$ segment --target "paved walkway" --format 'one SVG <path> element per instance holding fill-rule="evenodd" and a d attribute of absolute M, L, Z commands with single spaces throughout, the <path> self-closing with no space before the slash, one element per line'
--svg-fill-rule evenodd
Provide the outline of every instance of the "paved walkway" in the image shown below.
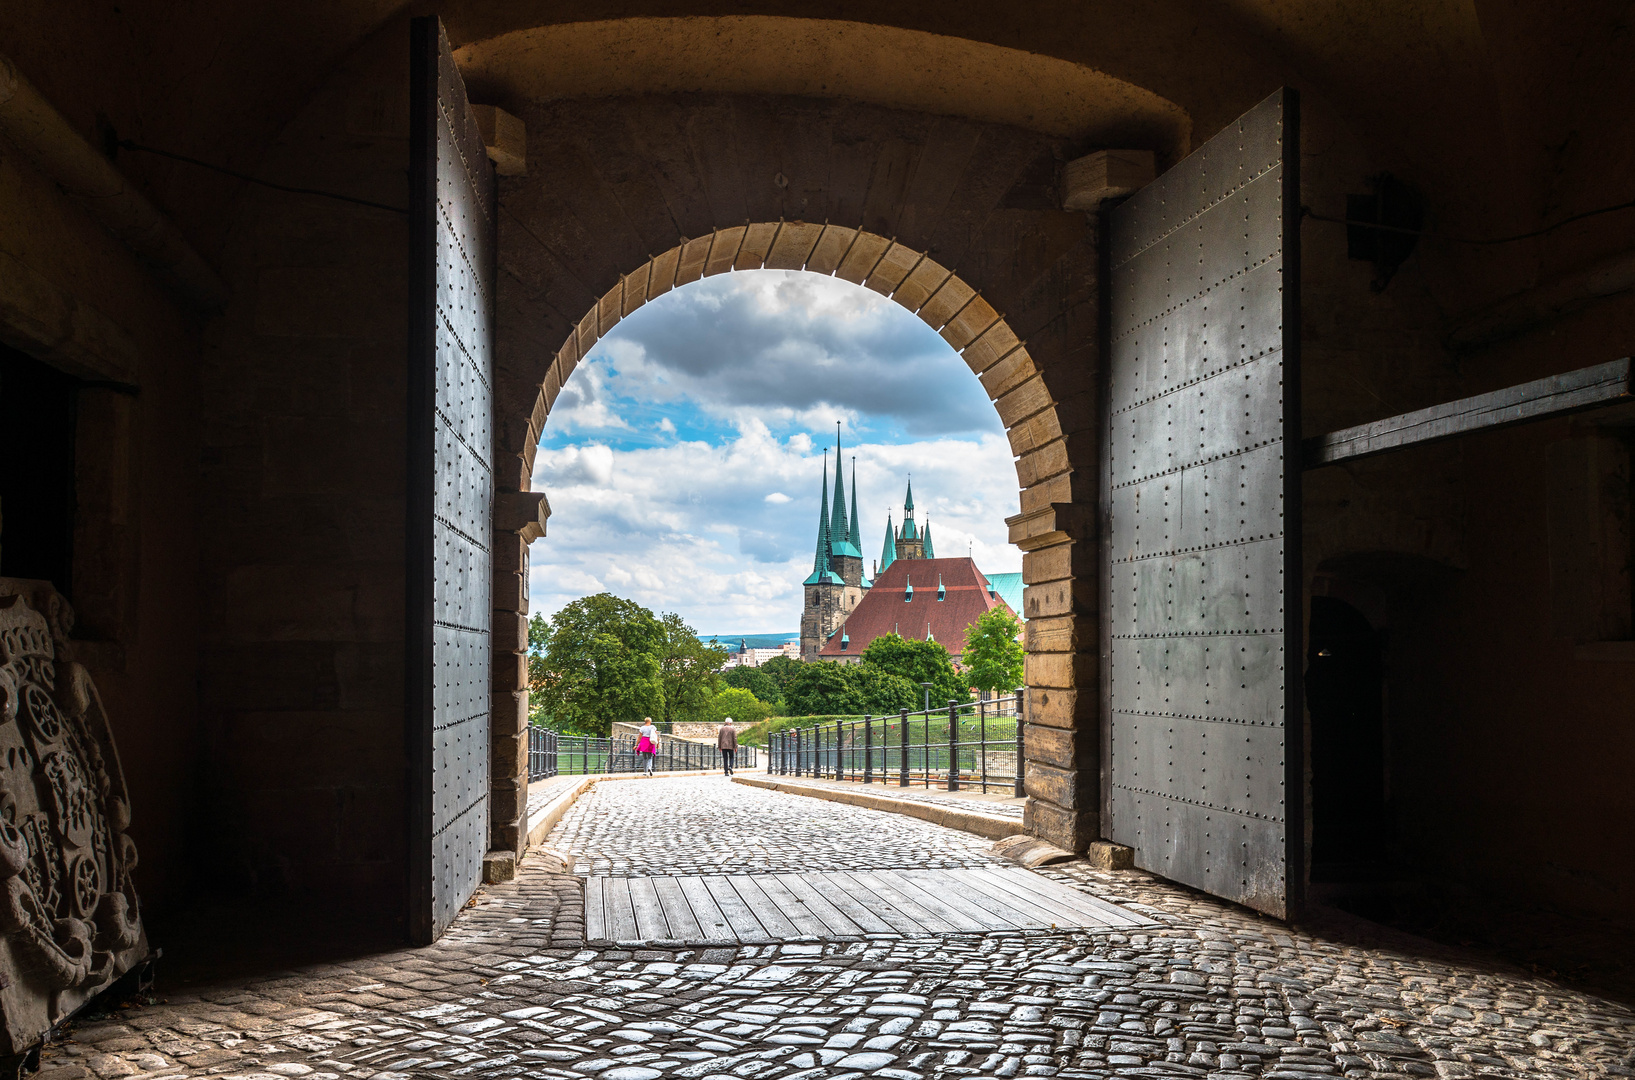
<path fill-rule="evenodd" d="M 1321 1078 L 1635 1077 L 1635 1013 L 1626 1007 L 1358 922 L 1295 929 L 1134 872 L 1104 873 L 1075 862 L 1046 875 L 1146 914 L 1155 924 L 1136 930 L 1023 931 L 945 936 L 871 935 L 861 940 L 788 942 L 727 948 L 583 949 L 582 880 L 548 872 L 544 858 L 530 856 L 518 881 L 485 889 L 438 945 L 235 983 L 184 996 L 158 988 L 158 1003 L 84 1025 L 46 1057 L 42 1080 L 217 1076 L 233 1080 L 381 1080 L 462 1076 L 564 1080 L 948 1080 L 963 1077 Z M 876 812 L 701 779 L 603 783 L 558 832 L 604 874 L 694 865 L 717 842 L 741 869 L 847 860 L 915 865 L 992 861 L 976 838 Z"/>
<path fill-rule="evenodd" d="M 574 873 L 608 875 L 699 874 L 964 867 L 1008 864 L 990 851 L 991 841 L 898 815 L 734 784 L 722 776 L 619 780 L 599 783 L 569 810 L 546 844 L 570 858 Z"/>
<path fill-rule="evenodd" d="M 584 775 L 561 775 L 529 783 L 525 820 L 529 820 L 562 792 L 585 780 Z"/>
<path fill-rule="evenodd" d="M 943 789 L 912 786 L 902 787 L 893 782 L 864 784 L 860 782 L 767 774 L 768 779 L 841 791 L 857 791 L 902 800 L 952 806 L 962 810 L 994 816 L 1013 818 L 1019 822 L 1023 819 L 1025 800 L 1000 792 L 997 785 L 990 783 L 990 791 L 968 790 L 949 792 Z"/>

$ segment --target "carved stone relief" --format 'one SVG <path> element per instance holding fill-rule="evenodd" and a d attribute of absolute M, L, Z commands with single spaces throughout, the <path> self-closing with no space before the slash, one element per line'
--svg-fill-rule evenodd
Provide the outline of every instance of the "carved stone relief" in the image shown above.
<path fill-rule="evenodd" d="M 137 862 L 136 846 L 127 834 L 131 809 L 111 730 L 97 690 L 85 667 L 76 661 L 68 635 L 74 618 L 70 607 L 49 583 L 0 577 L 0 1055 L 19 1055 L 38 1044 L 48 1030 L 149 955 L 131 874 Z"/>

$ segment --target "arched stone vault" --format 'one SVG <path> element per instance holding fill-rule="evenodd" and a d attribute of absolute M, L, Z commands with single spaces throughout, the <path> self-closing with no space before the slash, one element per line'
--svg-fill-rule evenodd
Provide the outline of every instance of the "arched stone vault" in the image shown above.
<path fill-rule="evenodd" d="M 996 405 L 1017 461 L 1019 485 L 1025 490 L 1070 471 L 1061 429 L 1039 371 L 1023 342 L 979 292 L 933 258 L 886 237 L 846 226 L 780 221 L 729 227 L 681 243 L 624 276 L 584 315 L 554 357 L 528 418 L 528 439 L 522 450 L 530 464 L 553 401 L 579 362 L 623 318 L 658 296 L 702 278 L 735 271 L 766 269 L 799 270 L 838 277 L 886 296 L 921 318 L 962 356 Z"/>
<path fill-rule="evenodd" d="M 1057 188 L 1061 164 L 1094 147 L 1068 138 L 848 101 L 749 95 L 673 95 L 587 101 L 495 102 L 524 118 L 530 133 L 529 174 L 503 181 L 496 383 L 497 481 L 501 492 L 527 492 L 538 441 L 557 393 L 595 342 L 646 301 L 706 276 L 744 269 L 802 269 L 844 278 L 895 300 L 937 330 L 983 383 L 1006 429 L 1018 470 L 1019 514 L 1009 520 L 1012 540 L 1024 549 L 1032 724 L 1027 731 L 1030 827 L 1058 843 L 1079 848 L 1099 835 L 1096 594 L 1093 526 L 1099 442 L 1096 396 L 1098 329 L 1096 224 L 1083 214 L 1062 212 Z M 496 643 L 516 631 L 518 663 L 496 665 L 495 847 L 513 846 L 506 810 L 521 797 L 525 752 L 521 694 L 525 685 L 526 541 L 510 531 L 497 538 Z"/>

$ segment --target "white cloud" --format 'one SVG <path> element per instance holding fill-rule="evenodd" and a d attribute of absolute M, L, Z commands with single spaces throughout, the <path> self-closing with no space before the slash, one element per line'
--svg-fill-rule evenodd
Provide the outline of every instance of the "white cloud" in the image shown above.
<path fill-rule="evenodd" d="M 673 435 L 677 433 L 677 429 L 671 418 L 663 417 L 656 426 L 662 432 Z"/>
<path fill-rule="evenodd" d="M 547 537 L 532 545 L 530 581 L 532 609 L 548 615 L 574 599 L 603 587 L 660 611 L 678 611 L 701 633 L 789 632 L 798 628 L 804 580 L 813 557 L 822 456 L 801 436 L 780 441 L 755 426 L 718 446 L 694 441 L 616 451 L 600 444 L 540 450 L 533 479 L 535 489 L 547 492 L 553 511 Z M 971 541 L 980 567 L 995 573 L 1020 569 L 1020 553 L 1008 544 L 1003 518 L 1017 511 L 1016 478 L 1008 445 L 1000 435 L 894 445 L 857 446 L 860 533 L 866 559 L 879 557 L 888 507 L 899 525 L 906 475 L 913 472 L 918 518 L 931 518 L 939 556 L 963 555 Z M 846 461 L 847 505 L 850 509 L 851 463 Z"/>

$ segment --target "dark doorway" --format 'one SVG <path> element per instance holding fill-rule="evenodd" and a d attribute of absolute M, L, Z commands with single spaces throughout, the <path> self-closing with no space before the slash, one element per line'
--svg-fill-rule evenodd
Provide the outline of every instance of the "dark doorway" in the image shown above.
<path fill-rule="evenodd" d="M 64 594 L 69 596 L 74 509 L 75 379 L 18 351 L 0 345 L 0 460 L 6 464 L 0 470 L 0 576 L 49 580 Z"/>
<path fill-rule="evenodd" d="M 1312 880 L 1328 880 L 1382 859 L 1389 840 L 1384 812 L 1386 785 L 1383 709 L 1383 667 L 1380 634 L 1356 608 L 1333 597 L 1315 596 L 1311 604 L 1308 665 L 1305 687 L 1311 722 Z"/>

